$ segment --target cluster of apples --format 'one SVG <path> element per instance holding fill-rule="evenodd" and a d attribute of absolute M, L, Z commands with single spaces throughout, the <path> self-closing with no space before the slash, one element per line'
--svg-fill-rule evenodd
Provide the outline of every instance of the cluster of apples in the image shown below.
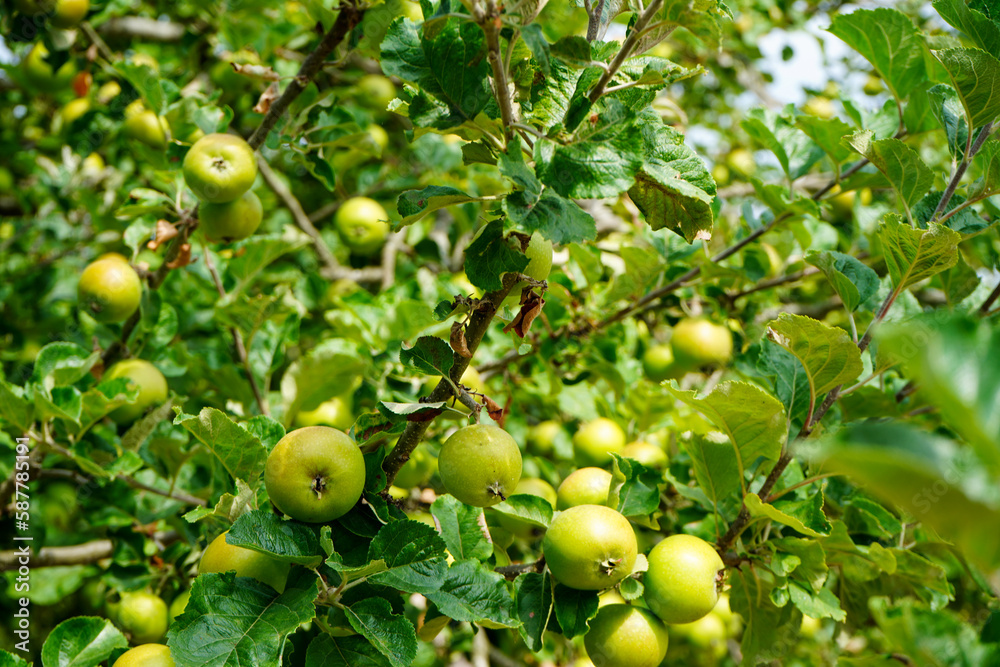
<path fill-rule="evenodd" d="M 197 140 L 186 154 L 182 168 L 186 183 L 200 201 L 198 216 L 202 231 L 208 240 L 229 242 L 246 238 L 253 234 L 261 223 L 263 215 L 262 205 L 258 197 L 250 189 L 256 178 L 258 170 L 254 152 L 248 143 L 238 136 L 221 133 L 212 133 Z"/>
<path fill-rule="evenodd" d="M 656 343 L 647 348 L 642 360 L 645 373 L 648 378 L 656 382 L 672 379 L 677 379 L 689 372 L 703 368 L 725 364 L 732 358 L 733 350 L 732 335 L 726 327 L 716 324 L 705 318 L 695 317 L 680 320 L 673 328 L 669 343 Z"/>

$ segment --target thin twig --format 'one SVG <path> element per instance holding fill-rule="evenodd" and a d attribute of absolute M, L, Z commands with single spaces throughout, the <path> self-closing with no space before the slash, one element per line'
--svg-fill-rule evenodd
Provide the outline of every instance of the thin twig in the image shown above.
<path fill-rule="evenodd" d="M 244 340 L 240 331 L 235 326 L 228 329 L 234 340 L 234 344 L 239 362 L 247 375 L 252 392 L 261 414 L 270 416 L 269 406 L 266 398 L 259 387 L 250 364 Z M 227 295 L 219 274 L 211 257 L 210 251 L 206 248 L 204 252 L 205 262 L 214 284 L 220 297 L 224 299 Z"/>
<path fill-rule="evenodd" d="M 509 140 L 512 126 L 515 121 L 509 88 L 499 42 L 500 14 L 495 0 L 487 0 L 485 13 L 477 1 L 473 6 L 473 14 L 484 33 L 487 47 L 487 56 L 492 69 L 496 96 L 501 114 L 501 118 L 504 128 L 504 140 Z"/>
<path fill-rule="evenodd" d="M 993 127 L 993 122 L 989 122 L 984 126 L 971 144 L 963 159 L 959 164 L 937 206 L 931 219 L 932 221 L 937 220 L 942 213 L 946 210 L 947 205 L 954 194 L 968 167 L 972 159 L 978 152 L 992 131 Z"/>
<path fill-rule="evenodd" d="M 628 36 L 623 43 L 621 48 L 607 69 L 602 75 L 589 96 L 590 103 L 595 103 L 605 92 L 607 86 L 624 63 L 632 54 L 639 42 L 642 32 L 663 5 L 663 0 L 653 0 L 647 8 L 641 13 Z"/>
<path fill-rule="evenodd" d="M 36 553 L 32 552 L 30 556 L 30 567 L 37 568 L 95 563 L 112 556 L 114 548 L 113 542 L 107 539 L 103 539 L 70 546 L 44 547 Z M 20 558 L 24 555 L 17 550 L 0 552 L 0 572 L 14 570 L 21 566 Z M 154 534 L 153 539 L 164 546 L 174 543 L 180 539 L 180 534 L 176 531 L 165 531 Z"/>
<path fill-rule="evenodd" d="M 322 68 L 326 59 L 330 54 L 360 21 L 366 11 L 350 3 L 344 3 L 341 7 L 335 23 L 323 37 L 318 46 L 305 59 L 297 74 L 290 82 L 281 96 L 273 102 L 259 125 L 247 143 L 255 150 L 260 148 L 264 143 L 268 135 L 291 104 L 306 88 L 313 78 Z"/>

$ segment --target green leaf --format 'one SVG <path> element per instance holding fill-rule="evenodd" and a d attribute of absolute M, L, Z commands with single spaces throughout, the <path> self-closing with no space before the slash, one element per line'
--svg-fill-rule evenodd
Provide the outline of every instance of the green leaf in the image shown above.
<path fill-rule="evenodd" d="M 776 549 L 778 555 L 783 554 L 797 561 L 794 568 L 788 570 L 789 573 L 794 572 L 799 580 L 805 581 L 813 590 L 818 592 L 823 587 L 827 580 L 829 571 L 826 561 L 826 554 L 821 544 L 817 540 L 793 537 L 785 537 L 769 541 L 768 544 Z"/>
<path fill-rule="evenodd" d="M 357 343 L 342 339 L 332 338 L 319 343 L 304 356 L 291 364 L 281 378 L 281 392 L 286 414 L 294 414 L 300 411 L 312 410 L 331 397 L 351 392 L 358 386 L 368 367 L 368 358 Z"/>
<path fill-rule="evenodd" d="M 466 249 L 465 271 L 470 281 L 474 285 L 486 291 L 493 291 L 502 288 L 502 274 L 509 272 L 522 272 L 530 261 L 520 250 L 513 247 L 512 242 L 503 236 L 503 224 L 501 220 L 494 220 L 489 223 L 469 245 Z"/>
<path fill-rule="evenodd" d="M 657 117 L 643 113 L 641 129 L 644 145 L 644 163 L 641 171 L 635 175 L 635 185 L 629 189 L 629 195 L 654 231 L 666 228 L 683 237 L 690 243 L 711 238 L 714 217 L 712 205 L 716 192 L 716 186 L 705 165 L 695 152 L 684 144 L 684 136 L 663 123 Z"/>
<path fill-rule="evenodd" d="M 657 470 L 645 466 L 636 461 L 612 453 L 613 465 L 612 473 L 613 477 L 609 493 L 609 506 L 616 507 L 621 514 L 627 517 L 647 516 L 656 510 L 659 505 L 662 476 Z"/>
<path fill-rule="evenodd" d="M 434 336 L 424 336 L 419 338 L 413 346 L 409 348 L 403 347 L 400 352 L 400 361 L 405 365 L 427 375 L 438 376 L 447 376 L 454 363 L 454 354 L 448 342 Z"/>
<path fill-rule="evenodd" d="M 964 259 L 960 253 L 956 265 L 938 275 L 940 280 L 949 306 L 955 306 L 973 293 L 981 282 L 979 275 Z"/>
<path fill-rule="evenodd" d="M 964 206 L 961 210 L 956 211 L 941 224 L 963 235 L 975 234 L 984 230 L 992 224 L 988 222 L 972 209 Z M 931 191 L 913 208 L 912 215 L 914 221 L 919 228 L 926 229 L 928 223 L 932 218 L 943 195 L 941 191 Z M 953 194 L 949 200 L 944 210 L 944 214 L 950 213 L 966 202 L 965 198 L 958 194 Z"/>
<path fill-rule="evenodd" d="M 966 117 L 971 128 L 979 128 L 996 119 L 1000 112 L 1000 61 L 994 56 L 980 49 L 964 48 L 956 48 L 933 52 L 945 68 L 966 112 Z"/>
<path fill-rule="evenodd" d="M 235 299 L 254 279 L 262 270 L 284 255 L 309 245 L 312 241 L 306 234 L 287 224 L 281 234 L 254 235 L 233 245 L 232 259 L 226 261 L 226 274 L 237 284 L 228 293 L 228 299 Z"/>
<path fill-rule="evenodd" d="M 927 90 L 932 113 L 945 130 L 950 150 L 955 159 L 959 160 L 964 156 L 967 146 L 969 129 L 964 109 L 958 95 L 952 87 L 944 84 L 938 84 Z"/>
<path fill-rule="evenodd" d="M 770 461 L 777 460 L 786 436 L 786 420 L 784 407 L 778 400 L 758 387 L 747 383 L 731 381 L 721 383 L 705 398 L 696 398 L 696 392 L 677 390 L 675 381 L 665 386 L 675 397 L 699 411 L 728 437 L 734 449 L 741 480 L 749 467 L 759 458 Z"/>
<path fill-rule="evenodd" d="M 24 392 L 21 388 L 7 383 L 4 379 L 0 378 L 0 416 L 21 431 L 25 432 L 30 429 L 34 416 L 34 403 L 24 396 Z"/>
<path fill-rule="evenodd" d="M 730 591 L 730 603 L 732 610 L 743 618 L 745 625 L 741 642 L 741 650 L 745 664 L 759 664 L 765 662 L 786 660 L 791 647 L 798 643 L 798 636 L 801 623 L 801 615 L 793 605 L 776 606 L 773 601 L 775 590 L 783 588 L 786 580 L 777 577 L 765 568 L 761 568 L 752 563 L 742 563 L 738 569 L 730 570 L 729 581 L 732 587 Z"/>
<path fill-rule="evenodd" d="M 252 483 L 262 474 L 267 455 L 266 451 L 257 438 L 243 427 L 215 408 L 205 407 L 197 416 L 186 414 L 178 407 L 174 407 L 176 416 L 172 423 L 182 426 L 198 439 L 207 449 L 217 457 L 231 476 Z"/>
<path fill-rule="evenodd" d="M 852 256 L 834 251 L 809 251 L 805 257 L 805 261 L 821 270 L 833 286 L 848 311 L 853 311 L 868 300 L 877 292 L 879 285 L 878 275 L 875 271 Z"/>
<path fill-rule="evenodd" d="M 399 403 L 380 401 L 377 405 L 380 414 L 391 423 L 400 423 L 404 424 L 409 421 L 425 421 L 438 415 L 447 407 L 447 402 L 411 403 Z"/>
<path fill-rule="evenodd" d="M 546 628 L 553 605 L 552 583 L 547 573 L 528 572 L 519 575 L 515 581 L 515 598 L 518 617 L 521 622 L 519 632 L 529 650 L 536 652 L 543 646 L 543 633 Z"/>
<path fill-rule="evenodd" d="M 539 139 L 535 145 L 536 172 L 540 180 L 562 196 L 572 198 L 599 198 L 614 197 L 629 189 L 635 181 L 635 175 L 643 161 L 640 151 L 642 139 L 634 114 L 620 102 L 612 98 L 602 98 L 591 111 L 591 119 L 582 124 L 569 141 L 560 143 L 547 139 Z"/>
<path fill-rule="evenodd" d="M 798 532 L 816 538 L 830 534 L 831 525 L 823 513 L 823 494 L 818 492 L 808 499 L 800 501 L 780 501 L 773 504 L 765 503 L 754 493 L 747 494 L 744 498 L 744 503 L 752 517 L 764 517 L 792 528 Z"/>
<path fill-rule="evenodd" d="M 410 667 L 415 659 L 417 650 L 417 641 L 415 628 L 405 617 L 393 614 L 391 604 L 385 598 L 373 597 L 361 601 L 343 609 L 352 628 L 361 634 L 387 658 L 393 667 Z"/>
<path fill-rule="evenodd" d="M 1000 26 L 982 13 L 968 6 L 965 0 L 934 0 L 933 4 L 934 8 L 944 20 L 967 36 L 975 45 L 989 53 L 1000 53 Z"/>
<path fill-rule="evenodd" d="M 359 635 L 343 636 L 333 636 L 324 632 L 315 637 L 310 643 L 306 651 L 305 660 L 305 667 L 390 667 L 391 663 L 369 642 Z"/>
<path fill-rule="evenodd" d="M 681 440 L 682 447 L 689 455 L 694 473 L 699 487 L 717 508 L 721 500 L 741 490 L 739 465 L 732 445 L 722 434 L 715 432 L 703 436 L 696 434 L 689 439 Z"/>
<path fill-rule="evenodd" d="M 493 506 L 492 509 L 504 515 L 520 519 L 543 529 L 547 529 L 552 520 L 553 512 L 553 507 L 548 501 L 541 497 L 529 494 L 516 494 L 509 497 L 505 501 Z"/>
<path fill-rule="evenodd" d="M 804 114 L 795 117 L 795 125 L 825 151 L 830 159 L 836 164 L 840 164 L 850 157 L 851 151 L 842 144 L 842 137 L 853 132 L 853 128 L 838 117 L 828 119 Z"/>
<path fill-rule="evenodd" d="M 438 591 L 427 594 L 427 598 L 437 606 L 443 614 L 457 621 L 477 622 L 485 620 L 510 628 L 519 627 L 519 622 L 515 616 L 514 602 L 505 580 L 501 575 L 488 569 L 477 560 L 463 560 L 455 562 L 449 569 L 446 580 Z"/>
<path fill-rule="evenodd" d="M 391 521 L 380 529 L 370 545 L 368 556 L 369 561 L 383 561 L 386 569 L 369 577 L 369 581 L 391 587 L 404 592 L 425 594 L 438 590 L 447 575 L 446 548 L 445 542 L 432 527 L 417 521 Z"/>
<path fill-rule="evenodd" d="M 1000 500 L 997 496 L 995 483 L 969 449 L 960 447 L 950 440 L 899 424 L 867 422 L 850 426 L 825 440 L 816 455 L 830 471 L 847 473 L 856 484 L 863 485 L 874 494 L 894 503 L 909 516 L 917 518 L 957 545 L 976 563 L 987 568 L 1000 557 L 1000 534 L 982 529 L 983 525 L 996 525 L 1000 520 Z"/>
<path fill-rule="evenodd" d="M 448 186 L 429 186 L 419 190 L 409 190 L 400 194 L 397 200 L 397 211 L 403 217 L 398 226 L 405 226 L 416 222 L 431 212 L 453 205 L 471 202 L 481 201 L 481 197 L 475 197 L 455 188 Z"/>
<path fill-rule="evenodd" d="M 108 620 L 99 618 L 80 616 L 63 621 L 54 628 L 45 640 L 41 652 L 42 663 L 47 667 L 93 667 L 109 658 L 114 649 L 128 647 L 128 639 Z"/>
<path fill-rule="evenodd" d="M 100 358 L 100 354 L 96 352 L 91 352 L 75 344 L 66 342 L 55 342 L 44 346 L 39 352 L 35 360 L 31 378 L 31 382 L 42 386 L 46 389 L 71 385 L 83 378 Z"/>
<path fill-rule="evenodd" d="M 949 610 L 928 608 L 917 601 L 905 598 L 894 600 L 884 597 L 880 597 L 868 601 L 874 620 L 887 642 L 897 653 L 905 655 L 916 664 L 928 667 L 975 667 L 994 663 L 998 656 L 995 647 L 986 646 L 979 641 L 974 625 Z"/>
<path fill-rule="evenodd" d="M 939 410 L 946 423 L 974 447 L 982 460 L 995 472 L 1000 472 L 1000 368 L 1000 332 L 987 321 L 968 315 L 942 316 L 922 316 L 908 323 L 889 325 L 881 330 L 876 339 L 893 357 L 901 362 L 907 376 L 919 384 L 921 395 Z"/>
<path fill-rule="evenodd" d="M 757 109 L 749 110 L 741 125 L 750 137 L 772 152 L 777 158 L 788 179 L 794 180 L 808 172 L 812 165 L 823 157 L 825 151 L 796 126 L 792 118 L 767 109 Z"/>
<path fill-rule="evenodd" d="M 772 320 L 767 326 L 766 334 L 769 339 L 787 350 L 797 358 L 804 368 L 810 385 L 811 399 L 813 403 L 822 395 L 839 385 L 855 380 L 860 375 L 864 368 L 859 349 L 844 329 L 830 327 L 812 318 L 782 312 L 777 320 Z"/>
<path fill-rule="evenodd" d="M 294 570 L 285 590 L 280 596 L 271 587 L 249 578 L 241 578 L 237 586 L 235 572 L 202 574 L 195 580 L 185 612 L 174 620 L 167 635 L 167 643 L 178 667 L 201 667 L 208 664 L 229 667 L 278 664 L 287 636 L 295 632 L 301 624 L 313 619 L 316 613 L 313 601 L 318 594 L 318 579 L 314 573 L 302 570 L 297 577 Z"/>
<path fill-rule="evenodd" d="M 933 182 L 933 173 L 920 158 L 914 150 L 898 139 L 892 138 L 873 140 L 873 133 L 868 130 L 862 130 L 849 137 L 845 137 L 846 144 L 865 157 L 886 177 L 906 209 L 909 210 L 930 188 Z"/>
<path fill-rule="evenodd" d="M 407 20 L 397 20 L 389 27 L 381 47 L 381 66 L 385 74 L 418 84 L 426 92 L 447 104 L 449 116 L 438 126 L 453 126 L 476 117 L 492 99 L 492 93 L 487 83 L 490 69 L 484 53 L 484 37 L 482 29 L 473 23 L 449 19 L 433 37 L 421 35 L 417 24 Z"/>
<path fill-rule="evenodd" d="M 28 663 L 24 659 L 19 656 L 14 655 L 0 648 L 0 667 L 30 667 Z"/>
<path fill-rule="evenodd" d="M 541 28 L 538 24 L 530 24 L 521 28 L 521 35 L 524 41 L 530 50 L 534 59 L 542 73 L 547 77 L 551 74 L 550 57 L 550 45 L 545 37 Z M 523 6 L 526 3 L 520 3 L 519 6 Z"/>
<path fill-rule="evenodd" d="M 450 553 L 458 561 L 469 559 L 484 561 L 493 555 L 493 547 L 486 525 L 482 509 L 463 504 L 450 495 L 442 495 L 435 500 L 431 507 L 431 512 L 440 527 L 441 535 Z"/>
<path fill-rule="evenodd" d="M 225 539 L 228 544 L 250 549 L 266 554 L 279 561 L 303 565 L 309 567 L 315 566 L 324 560 L 315 532 L 304 524 L 292 521 L 284 521 L 270 509 L 257 509 L 246 513 L 239 517 L 228 532 Z"/>
<path fill-rule="evenodd" d="M 940 224 L 931 223 L 926 231 L 913 228 L 904 223 L 901 216 L 888 213 L 878 227 L 877 235 L 882 244 L 886 263 L 895 289 L 899 291 L 950 268 L 956 264 L 958 255 L 958 244 L 962 237 L 956 232 Z"/>
<path fill-rule="evenodd" d="M 553 594 L 555 615 L 564 636 L 570 638 L 586 634 L 589 628 L 588 622 L 596 616 L 598 609 L 598 592 L 573 589 L 562 585 L 556 585 Z"/>
<path fill-rule="evenodd" d="M 903 101 L 912 90 L 927 79 L 924 38 L 907 15 L 894 9 L 880 8 L 873 10 L 861 9 L 845 14 L 838 14 L 832 21 L 829 31 L 841 39 L 867 59 L 872 64 L 895 98 Z"/>
<path fill-rule="evenodd" d="M 984 143 L 973 159 L 974 163 L 978 165 L 982 173 L 982 177 L 970 187 L 970 196 L 980 197 L 1000 193 L 1000 140 L 992 140 Z"/>
<path fill-rule="evenodd" d="M 842 623 L 846 618 L 846 613 L 841 607 L 839 601 L 830 589 L 823 589 L 814 593 L 793 582 L 789 586 L 789 594 L 791 602 L 804 614 L 814 618 L 831 618 Z"/>
<path fill-rule="evenodd" d="M 562 197 L 543 186 L 532 170 L 524 161 L 519 138 L 515 137 L 510 143 L 507 152 L 500 155 L 498 164 L 501 174 L 512 180 L 519 189 L 505 197 L 503 207 L 511 221 L 523 231 L 530 234 L 536 231 L 546 238 L 561 244 L 593 239 L 596 235 L 596 226 L 592 217 L 571 200 Z"/>

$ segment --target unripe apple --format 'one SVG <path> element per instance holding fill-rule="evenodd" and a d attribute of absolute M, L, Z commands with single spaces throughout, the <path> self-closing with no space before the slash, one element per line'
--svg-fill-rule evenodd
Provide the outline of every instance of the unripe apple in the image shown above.
<path fill-rule="evenodd" d="M 611 473 L 601 468 L 593 467 L 584 467 L 576 470 L 566 477 L 560 485 L 557 494 L 557 510 L 563 510 L 582 505 L 606 505 L 612 480 Z"/>
<path fill-rule="evenodd" d="M 536 232 L 530 236 L 528 244 L 524 252 L 530 263 L 520 272 L 538 281 L 545 281 L 550 276 L 553 260 L 553 243 Z M 518 282 L 513 286 L 504 302 L 507 306 L 513 308 L 519 305 L 522 291 L 528 284 L 524 282 Z"/>
<path fill-rule="evenodd" d="M 683 534 L 675 534 L 664 539 L 651 550 L 648 556 L 648 570 L 644 577 L 644 598 L 650 609 L 666 623 L 678 624 L 695 622 L 713 610 L 719 598 L 719 587 L 724 564 L 713 546 L 697 537 Z"/>
<path fill-rule="evenodd" d="M 618 424 L 608 418 L 597 418 L 581 425 L 573 438 L 574 451 L 578 465 L 585 466 L 604 466 L 611 462 L 611 453 L 621 454 L 626 442 L 626 437 L 624 432 Z"/>
<path fill-rule="evenodd" d="M 461 502 L 478 507 L 488 507 L 503 501 L 512 494 L 520 479 L 522 462 L 519 446 L 506 431 L 496 426 L 487 424 L 476 424 L 461 428 L 449 437 L 442 446 L 438 459 L 438 469 L 443 484 L 448 492 Z"/>
<path fill-rule="evenodd" d="M 375 110 L 384 111 L 388 105 L 396 96 L 396 87 L 387 77 L 377 74 L 368 74 L 361 77 L 357 84 L 358 97 L 363 104 Z"/>
<path fill-rule="evenodd" d="M 184 612 L 191 597 L 191 591 L 188 589 L 178 594 L 171 603 L 168 610 L 171 624 L 175 621 L 174 620 Z"/>
<path fill-rule="evenodd" d="M 104 323 L 121 322 L 129 318 L 137 309 L 141 300 L 142 286 L 140 278 L 124 257 L 114 254 L 109 254 L 101 257 L 86 267 L 80 277 L 78 288 L 78 297 L 80 308 L 97 320 Z"/>
<path fill-rule="evenodd" d="M 55 72 L 52 66 L 46 59 L 50 53 L 43 43 L 38 42 L 32 48 L 22 62 L 25 76 L 29 82 L 41 91 L 53 93 L 61 91 L 69 87 L 78 70 L 71 59 L 62 64 Z"/>
<path fill-rule="evenodd" d="M 200 226 L 208 240 L 227 243 L 251 236 L 261 224 L 263 213 L 262 205 L 256 194 L 249 190 L 235 201 L 219 203 L 205 202 L 200 205 L 198 211 Z"/>
<path fill-rule="evenodd" d="M 89 0 L 56 0 L 54 12 L 50 20 L 51 23 L 54 27 L 62 29 L 69 29 L 73 28 L 81 22 L 89 10 Z"/>
<path fill-rule="evenodd" d="M 546 481 L 536 478 L 523 478 L 518 483 L 512 495 L 533 495 L 544 499 L 554 508 L 557 502 L 557 492 Z M 527 539 L 533 537 L 543 530 L 532 524 L 517 517 L 500 514 L 497 518 L 500 525 L 516 536 Z"/>
<path fill-rule="evenodd" d="M 724 365 L 732 359 L 733 343 L 731 334 L 726 327 L 714 324 L 705 318 L 688 318 L 680 321 L 674 326 L 671 342 L 676 364 L 680 369 L 691 370 L 711 365 Z"/>
<path fill-rule="evenodd" d="M 311 523 L 325 523 L 343 516 L 358 502 L 364 489 L 366 473 L 364 459 L 357 445 L 342 431 L 322 426 L 312 426 L 291 431 L 280 440 L 269 455 L 265 467 L 265 486 L 272 502 L 279 510 L 295 519 Z"/>
<path fill-rule="evenodd" d="M 161 372 L 150 362 L 140 359 L 125 359 L 113 365 L 105 375 L 104 380 L 110 380 L 124 378 L 138 387 L 139 393 L 134 403 L 124 405 L 112 411 L 109 416 L 118 423 L 125 423 L 133 421 L 142 416 L 148 408 L 164 403 L 167 399 L 168 391 L 167 381 Z"/>
<path fill-rule="evenodd" d="M 213 573 L 234 571 L 238 577 L 250 577 L 273 588 L 280 593 L 284 590 L 290 570 L 290 563 L 279 561 L 261 552 L 229 544 L 226 540 L 227 531 L 215 538 L 204 551 L 199 564 L 199 573 Z"/>
<path fill-rule="evenodd" d="M 556 439 L 562 430 L 562 426 L 560 422 L 553 420 L 546 420 L 530 428 L 527 435 L 528 443 L 532 448 L 535 453 L 544 456 L 549 455 L 554 449 Z"/>
<path fill-rule="evenodd" d="M 672 347 L 668 344 L 658 344 L 648 347 L 642 358 L 643 366 L 646 377 L 655 382 L 660 382 L 674 377 L 673 368 L 674 357 Z"/>
<path fill-rule="evenodd" d="M 168 624 L 168 609 L 166 603 L 159 597 L 150 593 L 137 592 L 123 594 L 117 610 L 118 623 L 126 633 L 130 636 L 132 641 L 138 644 L 154 643 L 160 641 L 166 633 Z"/>
<path fill-rule="evenodd" d="M 436 458 L 429 453 L 426 447 L 419 446 L 411 452 L 408 460 L 398 471 L 393 481 L 394 485 L 402 489 L 410 489 L 424 486 L 430 479 L 436 467 Z"/>
<path fill-rule="evenodd" d="M 621 456 L 632 459 L 648 467 L 662 469 L 666 468 L 668 461 L 667 455 L 661 447 L 645 441 L 636 441 L 624 446 Z"/>
<path fill-rule="evenodd" d="M 344 202 L 336 212 L 334 222 L 337 230 L 345 245 L 356 254 L 364 256 L 374 254 L 382 247 L 389 232 L 388 213 L 379 203 L 366 197 L 354 197 Z"/>
<path fill-rule="evenodd" d="M 590 621 L 589 630 L 583 640 L 588 654 L 596 667 L 658 667 L 666 656 L 668 645 L 668 633 L 666 627 L 657 617 L 647 610 L 624 604 L 611 604 L 601 608 L 594 619 Z"/>
<path fill-rule="evenodd" d="M 637 544 L 635 535 L 627 519 L 615 510 L 604 506 L 592 505 L 581 505 L 563 511 L 553 519 L 543 539 L 542 550 L 552 576 L 562 585 L 581 590 L 602 590 L 612 586 L 631 573 L 634 567 L 637 554 Z"/>
<path fill-rule="evenodd" d="M 299 411 L 295 418 L 295 425 L 299 427 L 312 426 L 328 426 L 346 431 L 354 424 L 355 418 L 353 413 L 352 398 L 350 394 L 343 396 L 336 396 L 318 405 L 313 411 Z"/>
<path fill-rule="evenodd" d="M 112 667 L 176 667 L 168 646 L 150 643 L 135 647 L 120 656 Z"/>
<path fill-rule="evenodd" d="M 150 110 L 146 109 L 141 100 L 136 100 L 126 107 L 123 128 L 124 133 L 128 138 L 136 140 L 154 149 L 161 150 L 167 145 L 168 127 L 166 121 Z"/>
<path fill-rule="evenodd" d="M 186 183 L 202 202 L 218 203 L 231 202 L 241 197 L 253 184 L 258 172 L 256 157 L 252 148 L 240 137 L 234 135 L 219 133 L 214 133 L 202 137 L 190 148 L 183 161 L 183 171 Z"/>

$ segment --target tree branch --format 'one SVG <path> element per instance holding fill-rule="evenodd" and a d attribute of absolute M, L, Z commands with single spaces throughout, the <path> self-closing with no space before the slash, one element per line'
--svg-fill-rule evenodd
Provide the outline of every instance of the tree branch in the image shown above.
<path fill-rule="evenodd" d="M 327 57 L 360 21 L 366 11 L 353 4 L 343 4 L 334 25 L 323 37 L 318 46 L 305 59 L 297 74 L 290 82 L 281 96 L 274 101 L 248 142 L 254 150 L 259 149 L 264 143 L 268 135 L 291 104 L 306 88 L 311 80 L 322 68 Z"/>
<path fill-rule="evenodd" d="M 644 30 L 663 5 L 663 0 L 653 0 L 636 21 L 631 31 L 623 43 L 621 48 L 606 71 L 604 72 L 589 96 L 590 103 L 594 103 L 604 94 L 605 90 L 610 82 L 624 63 L 632 54 L 642 36 Z"/>
<path fill-rule="evenodd" d="M 113 17 L 99 25 L 99 31 L 110 38 L 137 38 L 144 40 L 167 42 L 179 41 L 187 31 L 185 25 L 178 23 L 137 16 Z"/>
<path fill-rule="evenodd" d="M 501 305 L 513 286 L 518 282 L 520 274 L 508 274 L 504 275 L 501 289 L 487 293 L 481 301 L 480 307 L 471 316 L 465 334 L 468 351 L 474 355 Z M 399 470 L 419 443 L 432 421 L 408 422 L 396 445 L 383 462 L 383 468 L 387 476 L 386 489 L 390 486 Z M 471 360 L 455 352 L 453 356 L 453 365 L 447 378 L 442 378 L 428 397 L 428 402 L 441 402 L 455 396 L 452 384 L 458 385 Z"/>
<path fill-rule="evenodd" d="M 30 557 L 30 565 L 31 569 L 59 566 L 86 564 L 94 563 L 112 556 L 114 548 L 113 542 L 108 539 L 101 539 L 77 545 L 56 547 L 44 547 L 36 553 L 32 551 Z M 18 560 L 23 556 L 18 550 L 0 551 L 0 572 L 15 570 L 22 564 Z M 175 531 L 165 531 L 154 535 L 152 539 L 165 546 L 180 540 L 180 535 Z"/>
<path fill-rule="evenodd" d="M 512 126 L 515 121 L 509 88 L 503 61 L 500 50 L 499 31 L 500 25 L 500 13 L 494 0 L 487 0 L 486 12 L 482 11 L 477 3 L 473 6 L 475 19 L 484 32 L 488 51 L 488 59 L 492 69 L 496 96 L 501 113 L 501 117 L 504 127 L 505 139 L 509 139 Z"/>
<path fill-rule="evenodd" d="M 978 152 L 992 131 L 994 123 L 990 122 L 981 128 L 980 132 L 977 136 L 961 162 L 957 167 L 931 218 L 932 221 L 937 220 L 946 209 L 947 205 L 954 194 L 972 159 Z"/>

